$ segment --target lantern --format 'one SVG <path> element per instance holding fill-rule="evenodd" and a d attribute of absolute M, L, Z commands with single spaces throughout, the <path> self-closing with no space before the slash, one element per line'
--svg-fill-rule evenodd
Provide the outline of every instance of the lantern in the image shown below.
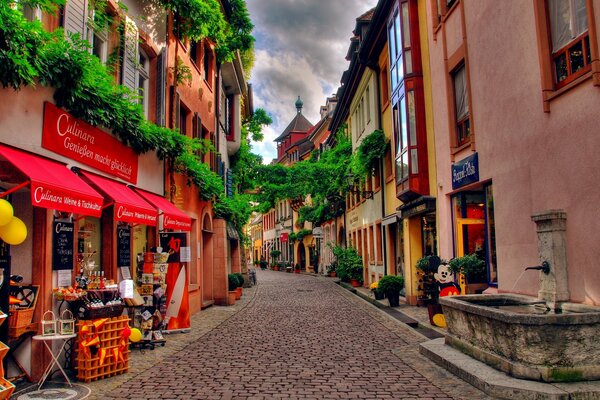
<path fill-rule="evenodd" d="M 72 312 L 67 309 L 62 312 L 61 317 L 59 321 L 60 335 L 69 335 L 74 334 L 75 330 L 75 321 Z"/>
<path fill-rule="evenodd" d="M 42 335 L 45 336 L 51 336 L 56 335 L 57 331 L 56 325 L 56 319 L 55 315 L 52 311 L 48 310 L 43 315 L 41 323 L 42 325 Z M 49 313 L 51 319 L 46 319 L 46 317 Z"/>

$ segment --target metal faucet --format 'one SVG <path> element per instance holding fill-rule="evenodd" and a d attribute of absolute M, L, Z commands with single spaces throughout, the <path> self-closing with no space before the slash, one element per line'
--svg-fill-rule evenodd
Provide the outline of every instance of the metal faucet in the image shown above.
<path fill-rule="evenodd" d="M 526 266 L 525 270 L 540 270 L 545 274 L 549 274 L 550 270 L 550 264 L 546 261 L 544 261 L 540 264 L 542 265 L 527 267 Z"/>

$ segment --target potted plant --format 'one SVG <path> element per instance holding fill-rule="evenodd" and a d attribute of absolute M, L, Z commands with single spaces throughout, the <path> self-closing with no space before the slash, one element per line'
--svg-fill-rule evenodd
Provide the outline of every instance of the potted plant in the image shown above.
<path fill-rule="evenodd" d="M 228 274 L 228 305 L 234 305 L 236 300 L 236 293 L 235 289 L 237 288 L 238 282 L 237 276 L 233 274 Z"/>
<path fill-rule="evenodd" d="M 384 293 L 388 299 L 390 307 L 395 307 L 399 306 L 399 298 L 400 292 L 404 286 L 404 277 L 400 276 L 392 275 L 385 275 L 378 283 L 378 289 Z"/>
<path fill-rule="evenodd" d="M 237 284 L 236 291 L 236 300 L 239 300 L 241 297 L 243 293 L 243 289 L 244 279 L 243 275 L 240 273 L 235 273 L 232 275 L 235 275 L 238 282 Z"/>
<path fill-rule="evenodd" d="M 360 264 L 356 263 L 351 264 L 348 269 L 349 278 L 350 280 L 350 284 L 354 287 L 359 287 L 362 285 L 363 279 L 363 271 L 362 262 L 361 260 Z"/>
<path fill-rule="evenodd" d="M 376 300 L 380 300 L 384 299 L 385 295 L 385 293 L 382 293 L 384 292 L 380 290 L 378 281 L 376 281 L 372 283 L 371 282 L 370 289 L 374 295 L 374 296 Z"/>
<path fill-rule="evenodd" d="M 336 277 L 336 266 L 337 266 L 335 262 L 333 262 L 325 268 L 329 276 L 332 277 Z"/>
<path fill-rule="evenodd" d="M 295 273 L 299 274 L 300 272 L 300 266 L 298 263 L 294 265 L 294 273 Z"/>
<path fill-rule="evenodd" d="M 363 279 L 363 269 L 362 264 L 363 264 L 361 256 L 357 253 L 355 249 L 351 247 L 346 248 L 341 246 L 333 246 L 332 250 L 334 255 L 336 258 L 336 272 L 342 281 L 349 282 L 355 287 L 359 287 Z"/>
<path fill-rule="evenodd" d="M 471 254 L 452 259 L 449 263 L 449 269 L 456 274 L 462 274 L 457 277 L 460 284 L 466 294 L 473 294 L 479 291 L 485 290 L 487 286 L 486 266 L 484 261 L 478 258 L 476 254 Z"/>

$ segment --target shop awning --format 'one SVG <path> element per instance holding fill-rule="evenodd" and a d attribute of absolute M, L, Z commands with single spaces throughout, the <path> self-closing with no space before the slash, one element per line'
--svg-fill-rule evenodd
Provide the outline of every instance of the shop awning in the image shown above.
<path fill-rule="evenodd" d="M 227 222 L 226 228 L 228 239 L 233 240 L 240 240 L 240 238 L 237 230 L 234 225 L 230 222 Z"/>
<path fill-rule="evenodd" d="M 0 157 L 10 164 L 6 168 L 0 160 L 0 180 L 19 184 L 12 190 L 31 184 L 31 193 L 32 205 L 39 207 L 53 209 L 60 211 L 95 216 L 100 216 L 102 211 L 103 197 L 80 178 L 68 169 L 64 164 L 23 151 L 6 146 L 0 144 Z M 24 178 L 15 175 L 24 175 L 30 181 L 23 182 L 17 180 Z M 11 166 L 18 171 L 17 174 L 10 173 Z"/>
<path fill-rule="evenodd" d="M 142 224 L 152 226 L 156 226 L 157 222 L 157 213 L 155 209 L 142 198 L 133 190 L 126 186 L 125 184 L 84 171 L 79 172 L 95 189 L 107 196 L 114 206 L 114 218 L 118 221 L 126 222 L 136 224 Z"/>
<path fill-rule="evenodd" d="M 186 213 L 179 209 L 164 197 L 139 189 L 135 189 L 136 193 L 137 193 L 156 208 L 163 217 L 163 229 L 172 229 L 182 231 L 191 231 L 191 218 Z"/>

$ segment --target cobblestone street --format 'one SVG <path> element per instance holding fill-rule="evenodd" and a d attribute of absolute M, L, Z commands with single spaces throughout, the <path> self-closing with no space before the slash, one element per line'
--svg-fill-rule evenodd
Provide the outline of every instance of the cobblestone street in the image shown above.
<path fill-rule="evenodd" d="M 379 399 L 465 399 L 486 398 L 482 393 L 435 366 L 418 354 L 417 343 L 423 340 L 409 329 L 329 280 L 311 276 L 268 271 L 258 271 L 259 286 L 254 290 L 254 298 L 240 311 L 179 352 L 136 376 L 127 374 L 129 380 L 109 393 L 101 394 L 94 389 L 94 395 L 105 398 L 147 399 L 151 398 L 168 399 L 230 399 L 304 398 L 321 399 L 331 398 L 350 399 L 364 398 Z"/>

